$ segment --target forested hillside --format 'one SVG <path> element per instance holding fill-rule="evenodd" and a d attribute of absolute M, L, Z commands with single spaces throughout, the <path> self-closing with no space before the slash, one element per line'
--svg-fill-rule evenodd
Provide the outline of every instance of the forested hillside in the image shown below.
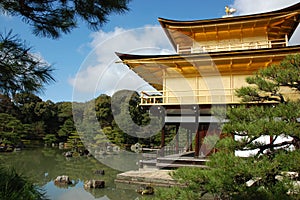
<path fill-rule="evenodd" d="M 57 144 L 60 142 L 71 142 L 75 138 L 81 138 L 82 131 L 78 131 L 79 126 L 84 126 L 83 118 L 88 115 L 89 110 L 94 112 L 96 116 L 91 116 L 97 118 L 97 124 L 93 125 L 88 124 L 90 130 L 94 133 L 90 139 L 94 146 L 103 142 L 103 141 L 117 145 L 122 148 L 130 148 L 131 145 L 138 142 L 146 146 L 160 146 L 160 133 L 148 138 L 141 138 L 136 135 L 134 127 L 126 127 L 127 132 L 119 127 L 115 120 L 116 116 L 119 120 L 119 124 L 122 123 L 122 127 L 131 125 L 127 120 L 132 120 L 136 125 L 142 127 L 150 123 L 149 110 L 138 106 L 139 100 L 139 95 L 135 92 L 123 90 L 116 93 L 112 97 L 107 95 L 103 94 L 92 100 L 84 103 L 68 102 L 61 102 L 55 103 L 49 100 L 45 101 L 33 94 L 27 93 L 17 93 L 11 98 L 5 95 L 0 95 L 0 141 L 2 146 L 8 145 L 12 146 L 16 146 L 20 144 L 25 140 L 38 140 L 50 145 L 52 143 Z M 79 125 L 74 123 L 74 114 L 76 115 L 76 119 L 80 121 Z M 79 109 L 73 110 L 74 105 Z M 106 137 L 101 136 L 103 133 Z M 142 130 L 147 132 L 147 129 Z"/>

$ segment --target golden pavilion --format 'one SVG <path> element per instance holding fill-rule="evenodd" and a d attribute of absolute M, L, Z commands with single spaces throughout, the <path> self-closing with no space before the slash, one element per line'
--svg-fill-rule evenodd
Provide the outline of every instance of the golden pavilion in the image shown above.
<path fill-rule="evenodd" d="M 289 42 L 299 24 L 300 16 L 300 3 L 283 9 L 270 12 L 243 16 L 224 17 L 215 19 L 188 21 L 178 21 L 160 18 L 158 20 L 177 53 L 170 55 L 137 55 L 117 53 L 122 62 L 153 87 L 154 91 L 142 91 L 140 106 L 147 107 L 155 107 L 159 110 L 163 110 L 165 127 L 172 124 L 177 129 L 184 126 L 187 131 L 186 138 L 187 144 L 194 144 L 185 146 L 183 152 L 193 152 L 193 157 L 197 158 L 208 155 L 213 149 L 201 144 L 207 134 L 218 132 L 217 120 L 211 113 L 211 107 L 218 105 L 236 105 L 241 102 L 235 95 L 235 89 L 247 85 L 245 78 L 252 75 L 256 71 L 261 68 L 276 64 L 283 60 L 287 55 L 299 53 L 300 45 L 290 46 Z M 175 153 L 181 153 L 178 141 L 179 137 L 175 137 Z M 165 147 L 165 128 L 164 126 L 161 137 L 161 147 Z M 291 91 L 286 91 L 286 95 L 290 97 L 294 95 Z M 174 167 L 181 166 L 179 161 Z M 157 166 L 161 162 L 157 161 Z"/>

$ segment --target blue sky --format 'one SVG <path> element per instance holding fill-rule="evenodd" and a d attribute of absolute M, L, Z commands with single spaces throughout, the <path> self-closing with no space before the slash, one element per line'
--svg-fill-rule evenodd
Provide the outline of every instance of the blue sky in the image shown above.
<path fill-rule="evenodd" d="M 101 93 L 112 94 L 116 88 L 121 88 L 135 89 L 140 88 L 141 80 L 135 82 L 132 74 L 124 69 L 127 67 L 112 64 L 118 59 L 112 52 L 117 51 L 136 53 L 172 53 L 172 49 L 163 33 L 159 28 L 158 17 L 181 20 L 209 19 L 223 17 L 225 5 L 230 5 L 238 9 L 238 15 L 262 12 L 282 8 L 298 2 L 300 0 L 274 0 L 270 1 L 252 0 L 212 0 L 208 1 L 198 0 L 153 0 L 149 1 L 141 0 L 133 0 L 129 5 L 130 11 L 121 15 L 114 15 L 109 16 L 109 22 L 105 24 L 99 32 L 95 32 L 88 29 L 83 22 L 78 29 L 74 29 L 69 35 L 64 35 L 58 40 L 36 37 L 31 32 L 31 27 L 23 22 L 19 17 L 0 16 L 0 31 L 3 32 L 12 29 L 14 34 L 18 34 L 23 39 L 32 47 L 33 52 L 41 56 L 44 60 L 53 65 L 55 69 L 54 76 L 57 81 L 47 86 L 43 94 L 37 94 L 44 100 L 50 100 L 54 102 L 67 101 L 85 101 L 97 96 Z M 296 37 L 295 43 L 300 40 Z"/>

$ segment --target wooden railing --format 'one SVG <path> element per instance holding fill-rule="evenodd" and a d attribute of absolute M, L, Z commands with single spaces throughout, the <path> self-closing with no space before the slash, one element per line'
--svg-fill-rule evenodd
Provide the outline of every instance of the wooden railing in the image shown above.
<path fill-rule="evenodd" d="M 184 147 L 180 147 L 176 148 L 176 146 L 163 146 L 165 147 L 161 149 L 143 148 L 142 149 L 142 155 L 144 160 L 150 160 L 155 159 L 162 156 L 166 156 L 176 154 L 181 154 L 185 152 L 186 148 Z"/>
<path fill-rule="evenodd" d="M 140 105 L 180 105 L 204 104 L 239 104 L 241 99 L 235 95 L 235 89 L 223 88 L 225 89 L 220 89 L 202 90 L 204 89 L 185 91 L 153 91 L 156 95 L 152 96 L 150 90 L 145 96 L 145 92 L 142 92 L 140 97 L 141 101 L 140 100 Z M 286 99 L 295 100 L 300 98 L 300 92 L 292 90 L 282 90 L 281 93 Z M 270 103 L 274 101 L 265 101 L 265 103 Z M 161 95 L 156 94 L 159 92 Z"/>
<path fill-rule="evenodd" d="M 239 99 L 234 95 L 234 89 L 218 89 L 206 90 L 202 90 L 198 89 L 200 90 L 186 91 L 155 91 L 156 94 L 153 96 L 151 95 L 152 91 L 146 92 L 142 92 L 141 95 L 141 100 L 140 104 L 143 105 L 164 105 L 169 104 L 167 105 L 190 104 L 209 104 L 213 103 L 215 104 L 234 103 L 238 103 Z M 157 96 L 157 92 L 158 92 L 162 95 Z"/>
<path fill-rule="evenodd" d="M 206 46 L 201 46 L 200 44 L 194 47 L 188 46 L 183 46 L 177 45 L 177 52 L 178 54 L 197 53 L 209 52 L 224 51 L 240 50 L 255 49 L 268 48 L 279 47 L 283 47 L 288 46 L 288 40 L 286 39 L 278 39 L 276 40 L 262 41 L 258 41 L 248 42 L 237 44 L 230 44 L 218 45 L 212 46 L 214 45 Z"/>

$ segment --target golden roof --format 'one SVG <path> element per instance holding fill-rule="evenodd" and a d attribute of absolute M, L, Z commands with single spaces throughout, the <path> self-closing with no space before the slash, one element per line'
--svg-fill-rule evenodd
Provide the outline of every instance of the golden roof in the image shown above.
<path fill-rule="evenodd" d="M 203 53 L 199 53 L 179 55 L 178 54 L 172 55 L 137 55 L 116 53 L 125 64 L 137 74 L 154 87 L 159 90 L 162 90 L 163 78 L 166 74 L 169 76 L 178 76 L 178 74 L 185 77 L 189 77 L 225 74 L 240 74 L 251 75 L 252 73 L 260 68 L 266 67 L 272 64 L 276 64 L 283 60 L 287 55 L 292 54 L 300 53 L 300 46 L 282 47 L 280 48 L 247 50 L 237 51 L 217 52 Z"/>
<path fill-rule="evenodd" d="M 299 53 L 300 46 L 275 46 L 274 44 L 273 48 L 244 49 L 227 50 L 211 52 L 165 55 L 134 55 L 117 53 L 121 60 L 125 64 L 148 83 L 158 90 L 162 90 L 163 80 L 165 76 L 179 76 L 190 77 L 223 74 L 238 74 L 249 75 L 261 68 L 266 67 L 272 64 L 276 64 L 283 60 L 287 55 Z M 160 18 L 159 21 L 166 32 L 175 48 L 177 44 L 192 46 L 192 40 L 198 37 L 206 38 L 209 42 L 210 38 L 225 37 L 232 38 L 240 36 L 242 34 L 254 34 L 262 32 L 267 33 L 269 40 L 288 37 L 290 38 L 298 25 L 300 18 L 300 2 L 290 7 L 283 9 L 266 13 L 243 16 L 214 19 L 209 20 L 181 21 L 169 20 Z M 186 38 L 181 36 L 186 34 Z"/>
<path fill-rule="evenodd" d="M 280 10 L 264 13 L 249 15 L 205 20 L 183 21 L 172 20 L 160 18 L 158 19 L 176 50 L 177 43 L 183 46 L 191 46 L 193 40 L 197 41 L 200 37 L 202 41 L 204 38 L 208 41 L 214 38 L 218 39 L 239 38 L 244 35 L 266 34 L 270 41 L 271 40 L 285 38 L 286 34 L 290 38 L 294 32 L 298 25 L 300 17 L 300 3 Z"/>

